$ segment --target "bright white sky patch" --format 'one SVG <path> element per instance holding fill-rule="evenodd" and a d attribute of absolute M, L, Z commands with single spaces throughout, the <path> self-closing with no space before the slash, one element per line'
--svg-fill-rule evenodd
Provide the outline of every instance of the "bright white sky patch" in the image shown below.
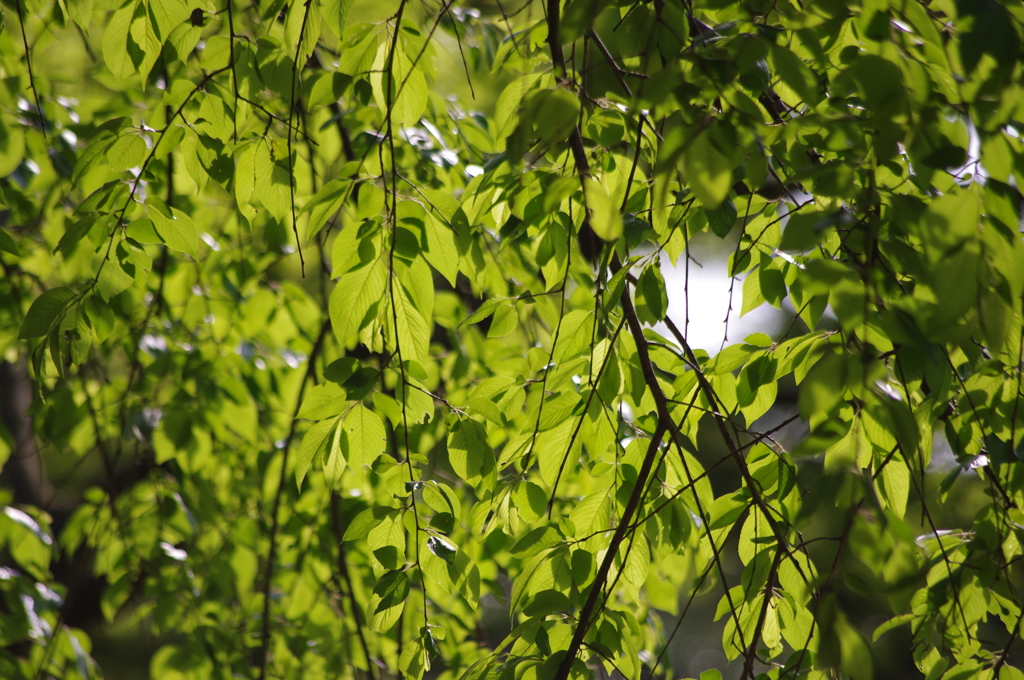
<path fill-rule="evenodd" d="M 689 324 L 686 334 L 691 347 L 703 349 L 713 356 L 720 350 L 726 331 L 725 319 L 730 307 L 730 279 L 727 274 L 726 258 L 717 254 L 699 255 L 693 254 L 703 267 L 690 262 L 688 296 L 686 292 L 686 278 L 684 256 L 679 257 L 678 267 L 674 269 L 667 255 L 662 258 L 662 274 L 665 279 L 669 302 L 668 315 L 682 332 L 686 318 L 686 301 L 689 297 Z M 742 304 L 742 280 L 738 279 L 733 286 L 731 310 L 729 316 L 727 344 L 733 344 L 753 333 L 760 332 L 773 337 L 784 330 L 790 320 L 789 316 L 765 303 L 740 319 Z M 668 338 L 672 337 L 663 323 L 654 329 Z"/>

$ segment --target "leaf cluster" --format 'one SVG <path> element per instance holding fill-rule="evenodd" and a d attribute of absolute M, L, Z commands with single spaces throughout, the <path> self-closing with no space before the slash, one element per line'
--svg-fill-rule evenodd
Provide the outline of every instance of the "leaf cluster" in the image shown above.
<path fill-rule="evenodd" d="M 688 614 L 714 633 L 732 673 L 745 678 L 870 678 L 885 665 L 892 637 L 910 653 L 904 672 L 935 678 L 1017 678 L 1024 501 L 1022 148 L 1024 6 L 1018 1 L 528 0 L 522 4 L 343 0 L 225 0 L 13 0 L 0 39 L 0 352 L 32 381 L 29 437 L 0 426 L 0 464 L 9 472 L 34 455 L 63 490 L 56 520 L 44 511 L 54 497 L 21 502 L 0 491 L 0 676 L 97 678 L 88 637 L 63 618 L 78 581 L 58 576 L 73 559 L 103 583 L 99 614 L 152 632 L 162 645 L 149 662 L 152 677 L 572 680 L 694 673 L 676 634 Z M 771 305 L 787 322 L 708 353 L 689 342 L 690 269 L 702 243 L 721 244 L 740 316 Z"/>

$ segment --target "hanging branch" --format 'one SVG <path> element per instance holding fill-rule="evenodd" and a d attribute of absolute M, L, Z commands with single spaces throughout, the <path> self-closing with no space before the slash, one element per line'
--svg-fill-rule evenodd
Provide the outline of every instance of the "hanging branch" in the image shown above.
<path fill-rule="evenodd" d="M 36 86 L 32 67 L 31 52 L 27 39 L 25 27 L 25 21 L 22 6 L 22 0 L 15 0 L 16 9 L 18 14 L 19 23 L 25 58 L 28 72 L 30 88 L 33 94 L 37 112 L 39 119 L 40 129 L 45 139 L 49 138 L 46 131 L 46 122 L 41 105 L 41 101 Z"/>
<path fill-rule="evenodd" d="M 565 84 L 569 78 L 560 37 L 560 0 L 547 0 L 547 20 L 548 34 L 547 39 L 556 77 Z M 580 196 L 584 207 L 581 224 L 577 236 L 581 253 L 593 266 L 599 262 L 603 245 L 590 225 L 590 212 L 584 191 Z M 569 135 L 569 144 L 582 189 L 587 178 L 591 176 L 589 161 L 578 126 L 574 125 Z"/>
<path fill-rule="evenodd" d="M 289 109 L 287 128 L 287 146 L 289 177 L 289 191 L 292 228 L 299 257 L 301 274 L 305 278 L 305 263 L 298 231 L 295 198 L 295 175 L 293 147 L 293 121 L 297 106 L 296 99 L 296 91 L 299 69 L 299 63 L 312 0 L 305 0 L 303 18 L 301 24 L 294 57 L 292 61 Z M 233 61 L 230 67 L 234 68 Z M 228 0 L 229 4 L 234 0 Z"/>

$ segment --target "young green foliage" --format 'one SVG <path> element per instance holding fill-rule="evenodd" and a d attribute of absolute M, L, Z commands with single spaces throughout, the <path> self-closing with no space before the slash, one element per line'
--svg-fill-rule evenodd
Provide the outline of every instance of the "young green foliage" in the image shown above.
<path fill-rule="evenodd" d="M 605 677 L 798 678 L 1019 678 L 1024 500 L 1022 147 L 1024 6 L 1016 1 L 523 0 L 519 3 L 387 0 L 202 0 L 12 0 L 0 36 L 0 394 L 0 598 L 0 678 L 97 677 L 110 662 L 81 629 L 108 636 L 100 621 L 142 631 L 158 644 L 147 661 L 151 677 L 570 680 Z M 710 250 L 726 262 L 726 324 L 771 305 L 785 321 L 701 350 L 688 313 L 711 296 L 692 275 Z M 100 586 L 92 615 L 71 606 Z"/>

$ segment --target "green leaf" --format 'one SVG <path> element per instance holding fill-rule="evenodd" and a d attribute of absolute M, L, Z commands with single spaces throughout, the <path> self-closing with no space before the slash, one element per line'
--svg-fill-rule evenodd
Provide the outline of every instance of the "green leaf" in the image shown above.
<path fill-rule="evenodd" d="M 324 459 L 323 465 L 326 481 L 331 488 L 337 488 L 341 486 L 342 476 L 347 464 L 345 445 L 347 441 L 347 433 L 340 427 L 336 427 L 325 441 L 326 447 L 322 454 Z"/>
<path fill-rule="evenodd" d="M 332 278 L 336 278 L 361 265 L 375 260 L 380 244 L 375 222 L 374 223 L 350 224 L 337 235 L 332 246 Z"/>
<path fill-rule="evenodd" d="M 390 520 L 398 511 L 392 508 L 377 506 L 373 506 L 362 511 L 354 517 L 348 526 L 343 537 L 343 541 L 348 541 L 357 540 L 365 537 L 376 527 L 382 524 L 385 519 Z"/>
<path fill-rule="evenodd" d="M 199 232 L 195 225 L 186 213 L 176 209 L 171 209 L 164 212 L 158 209 L 150 209 L 149 214 L 152 219 L 153 224 L 161 239 L 168 247 L 190 255 L 194 259 L 198 259 Z M 170 216 L 165 213 L 170 211 Z"/>
<path fill-rule="evenodd" d="M 427 547 L 433 554 L 447 562 L 452 563 L 457 552 L 457 547 L 453 545 L 443 538 L 438 536 L 432 536 L 427 539 Z"/>
<path fill-rule="evenodd" d="M 246 144 L 238 149 L 235 154 L 234 187 L 234 194 L 238 207 L 244 210 L 248 205 L 256 185 L 256 173 L 255 168 L 256 144 Z"/>
<path fill-rule="evenodd" d="M 161 38 L 166 39 L 170 36 L 171 32 L 184 23 L 189 17 L 191 10 L 185 0 L 162 0 L 158 2 L 150 1 L 147 5 L 151 13 L 157 28 L 157 33 Z"/>
<path fill-rule="evenodd" d="M 540 486 L 531 482 L 523 482 L 516 486 L 512 499 L 522 518 L 529 522 L 537 521 L 544 514 L 548 497 Z"/>
<path fill-rule="evenodd" d="M 732 169 L 731 164 L 724 154 L 715 147 L 711 140 L 709 132 L 705 131 L 699 133 L 686 150 L 683 157 L 683 171 L 689 186 L 699 201 L 710 211 L 719 207 L 728 195 L 732 182 Z"/>
<path fill-rule="evenodd" d="M 776 73 L 802 98 L 804 102 L 812 106 L 816 105 L 820 99 L 818 80 L 817 76 L 788 48 L 779 44 L 773 44 L 769 53 Z"/>
<path fill-rule="evenodd" d="M 650 554 L 647 539 L 643 534 L 638 534 L 633 541 L 622 569 L 622 574 L 626 583 L 632 586 L 631 597 L 637 600 L 639 589 L 647 579 L 650 566 Z"/>
<path fill-rule="evenodd" d="M 345 391 L 335 383 L 331 382 L 309 388 L 296 417 L 314 420 L 318 420 L 339 415 L 344 411 L 347 404 Z"/>
<path fill-rule="evenodd" d="M 605 241 L 615 241 L 623 234 L 623 222 L 619 207 L 614 204 L 607 188 L 602 181 L 588 177 L 584 183 L 586 201 L 591 217 L 590 224 L 594 232 Z"/>
<path fill-rule="evenodd" d="M 256 143 L 254 155 L 255 193 L 261 204 L 275 217 L 279 220 L 283 220 L 289 215 L 291 207 L 291 201 L 289 193 L 289 179 L 286 167 L 277 162 L 273 156 L 269 145 L 262 141 Z"/>
<path fill-rule="evenodd" d="M 507 85 L 498 98 L 496 103 L 492 128 L 492 134 L 497 139 L 503 139 L 512 133 L 519 121 L 519 112 L 520 104 L 525 94 L 536 84 L 538 77 L 532 74 L 528 74 L 520 77 Z"/>
<path fill-rule="evenodd" d="M 340 209 L 351 188 L 350 180 L 336 179 L 330 181 L 321 188 L 310 202 L 303 208 L 303 212 L 309 212 L 309 220 L 307 224 L 307 243 L 312 241 L 327 221 L 331 217 Z"/>
<path fill-rule="evenodd" d="M 845 391 L 846 365 L 843 358 L 833 353 L 829 353 L 820 358 L 811 369 L 803 381 L 800 388 L 798 401 L 800 413 L 805 419 L 809 419 L 815 414 L 822 414 L 830 412 L 841 400 Z"/>
<path fill-rule="evenodd" d="M 340 342 L 350 347 L 354 346 L 358 331 L 370 320 L 366 318 L 371 309 L 376 309 L 376 305 L 384 295 L 387 272 L 385 259 L 378 257 L 360 267 L 345 274 L 333 291 L 330 298 L 330 316 L 333 329 Z"/>
<path fill-rule="evenodd" d="M 347 437 L 348 448 L 347 455 L 349 466 L 360 475 L 365 465 L 370 465 L 385 452 L 386 438 L 384 425 L 379 416 L 360 404 L 356 404 L 344 419 L 343 427 Z"/>
<path fill-rule="evenodd" d="M 604 399 L 606 403 L 613 403 L 618 397 L 622 390 L 622 372 L 617 354 L 612 348 L 611 355 L 604 363 L 603 373 L 601 374 L 597 389 L 600 396 Z M 595 361 L 597 371 L 601 370 L 599 362 Z"/>
<path fill-rule="evenodd" d="M 388 335 L 388 346 L 401 351 L 403 359 L 421 360 L 427 357 L 430 338 L 428 324 L 421 312 L 416 307 L 408 290 L 397 282 L 393 282 L 394 316 L 389 314 L 385 321 L 389 330 Z M 397 324 L 397 344 L 395 334 L 391 326 L 393 322 Z M 423 292 L 423 288 L 419 288 L 419 292 Z M 432 296 L 433 290 L 428 292 Z"/>
<path fill-rule="evenodd" d="M 337 417 L 317 423 L 307 431 L 300 445 L 295 466 L 295 473 L 297 485 L 299 489 L 314 460 L 321 458 L 332 443 L 339 420 Z"/>
<path fill-rule="evenodd" d="M 120 263 L 120 258 L 111 258 L 102 269 L 99 274 L 97 282 L 97 287 L 104 300 L 109 301 L 113 297 L 123 292 L 132 286 L 135 281 L 133 277 L 125 272 Z"/>
<path fill-rule="evenodd" d="M 9 506 L 4 508 L 4 514 L 9 521 L 24 528 L 36 538 L 38 542 L 46 546 L 53 545 L 53 539 L 48 532 L 43 529 L 37 520 L 23 511 L 13 507 Z"/>
<path fill-rule="evenodd" d="M 732 201 L 725 201 L 716 209 L 705 208 L 705 214 L 709 225 L 713 233 L 720 238 L 725 238 L 732 231 L 737 219 L 737 210 Z"/>
<path fill-rule="evenodd" d="M 108 623 L 113 621 L 131 594 L 133 585 L 131 575 L 126 572 L 110 583 L 101 596 L 100 607 L 104 617 Z"/>
<path fill-rule="evenodd" d="M 102 42 L 102 50 L 105 63 L 117 81 L 123 80 L 135 72 L 136 68 L 128 43 L 130 30 L 137 2 L 133 1 L 114 12 L 104 32 Z"/>
<path fill-rule="evenodd" d="M 0 251 L 8 252 L 16 257 L 20 257 L 20 252 L 15 242 L 11 236 L 6 230 L 0 229 Z"/>
<path fill-rule="evenodd" d="M 147 80 L 150 72 L 160 55 L 163 41 L 159 34 L 155 18 L 151 10 L 152 3 L 139 2 L 133 17 L 129 33 L 129 48 L 136 44 L 141 52 L 141 59 L 136 59 L 139 72 L 142 80 Z"/>
<path fill-rule="evenodd" d="M 403 50 L 395 50 L 393 67 L 391 77 L 386 76 L 385 71 L 391 51 L 388 45 L 380 44 L 370 77 L 374 100 L 381 112 L 389 112 L 388 104 L 390 100 L 390 118 L 395 125 L 403 126 L 411 126 L 416 124 L 422 116 L 427 105 L 428 91 L 425 77 L 418 64 L 415 68 Z M 385 97 L 385 90 L 390 84 L 391 96 Z"/>
<path fill-rule="evenodd" d="M 529 122 L 536 134 L 547 144 L 554 144 L 566 139 L 574 128 L 579 117 L 580 105 L 579 100 L 565 89 L 545 89 L 537 92 L 531 96 L 522 113 L 524 122 Z"/>
<path fill-rule="evenodd" d="M 842 658 L 840 666 L 842 670 L 850 675 L 853 680 L 873 680 L 873 663 L 870 649 L 860 633 L 841 618 L 835 629 L 838 635 Z"/>
<path fill-rule="evenodd" d="M 66 5 L 68 14 L 79 26 L 84 31 L 88 32 L 91 21 L 94 0 L 66 0 Z"/>
<path fill-rule="evenodd" d="M 309 1 L 291 3 L 285 22 L 285 42 L 294 50 L 297 45 L 298 50 L 292 53 L 298 64 L 305 64 L 309 59 L 320 37 L 321 31 L 321 15 L 319 2 Z"/>
<path fill-rule="evenodd" d="M 410 586 L 407 574 L 403 571 L 390 571 L 378 580 L 373 589 L 373 595 L 370 601 L 372 612 L 371 628 L 378 632 L 387 632 L 398 620 L 410 591 Z"/>
<path fill-rule="evenodd" d="M 518 314 L 515 303 L 500 304 L 494 313 L 491 325 L 488 330 L 487 336 L 491 338 L 504 337 L 512 333 L 518 325 Z"/>
<path fill-rule="evenodd" d="M 147 151 L 146 143 L 139 134 L 129 133 L 119 138 L 107 151 L 106 156 L 112 170 L 116 172 L 126 171 L 131 168 L 141 165 Z"/>
<path fill-rule="evenodd" d="M 77 295 L 71 287 L 61 286 L 46 291 L 34 300 L 21 324 L 19 335 L 19 339 L 28 339 L 45 336 L 68 305 Z"/>
<path fill-rule="evenodd" d="M 992 135 L 986 136 L 982 142 L 982 163 L 991 178 L 1003 183 L 1008 183 L 1012 171 L 1013 161 L 1013 153 L 1002 131 Z"/>
<path fill-rule="evenodd" d="M 408 677 L 414 680 L 421 680 L 425 671 L 429 666 L 430 653 L 423 637 L 411 639 L 403 648 L 398 663 L 398 667 L 405 678 Z"/>
<path fill-rule="evenodd" d="M 521 558 L 531 557 L 564 541 L 562 537 L 554 527 L 539 527 L 530 531 L 517 541 L 510 549 L 511 554 Z"/>
<path fill-rule="evenodd" d="M 194 50 L 202 36 L 202 28 L 192 25 L 191 21 L 181 24 L 168 35 L 167 43 L 169 56 L 185 63 Z"/>
<path fill-rule="evenodd" d="M 0 677 L 146 676 L 180 680 L 230 675 L 255 658 L 269 677 L 366 676 L 476 680 L 582 680 L 607 674 L 633 678 L 670 636 L 650 607 L 672 613 L 691 597 L 695 648 L 722 634 L 724 660 L 749 656 L 762 676 L 869 678 L 876 667 L 932 680 L 1022 675 L 999 657 L 1017 623 L 1024 516 L 1024 406 L 1018 408 L 1024 266 L 1020 187 L 1024 181 L 1020 63 L 1024 2 L 797 2 L 566 0 L 555 3 L 411 3 L 334 0 L 190 3 L 185 0 L 60 0 L 6 5 L 9 32 L 0 52 L 0 353 L 16 370 L 0 370 L 0 402 L 11 394 L 32 427 L 0 427 L 0 463 L 17 473 L 26 433 L 44 460 L 25 489 L 0 474 L 0 551 L 14 569 L 0 569 Z M 173 643 L 133 667 L 96 669 L 86 633 L 59 623 L 60 595 L 74 592 L 52 549 L 11 507 L 49 534 L 43 510 L 56 488 L 67 557 L 101 582 L 100 610 L 115 621 L 138 593 L 146 622 Z M 703 332 L 715 270 L 743 282 L 741 342 L 722 348 Z M 896 646 L 861 641 L 864 622 L 892 619 L 891 607 L 914 618 Z M 689 313 L 690 358 L 655 331 L 675 308 Z M 506 640 L 495 639 L 494 597 L 514 615 Z M 592 263 L 577 241 L 587 223 L 606 258 Z M 665 654 L 704 671 L 699 659 L 676 637 Z M 920 507 L 928 507 L 937 527 L 914 530 Z M 646 384 L 641 347 L 646 347 L 658 381 Z M 643 332 L 625 322 L 623 307 L 635 307 Z"/>
<path fill-rule="evenodd" d="M 345 26 L 347 17 L 354 0 L 321 0 L 321 8 L 323 19 L 327 25 L 339 39 L 344 37 Z"/>
<path fill-rule="evenodd" d="M 554 350 L 553 359 L 556 363 L 561 363 L 579 355 L 585 350 L 591 347 L 594 339 L 594 317 L 592 312 L 579 310 L 574 310 L 563 318 L 559 327 L 557 344 Z"/>
<path fill-rule="evenodd" d="M 998 680 L 1024 680 L 1024 672 L 1018 669 L 1008 665 L 1006 665 L 1001 668 L 998 676 Z"/>
<path fill-rule="evenodd" d="M 1016 188 L 995 180 L 989 180 L 986 184 L 984 195 L 984 209 L 986 214 L 1006 226 L 1011 232 L 1017 229 L 1020 222 L 1019 193 Z"/>
<path fill-rule="evenodd" d="M 826 471 L 833 473 L 842 471 L 855 465 L 859 468 L 867 467 L 871 458 L 871 445 L 867 438 L 861 419 L 855 417 L 847 434 L 825 451 L 824 466 Z"/>
<path fill-rule="evenodd" d="M 749 271 L 744 280 L 742 290 L 742 298 L 741 317 L 757 308 L 766 301 L 761 290 L 759 273 L 761 269 Z"/>
<path fill-rule="evenodd" d="M 457 420 L 452 426 L 447 438 L 448 458 L 455 473 L 462 479 L 474 485 L 478 484 L 480 480 L 493 473 L 495 464 L 493 451 L 488 443 L 486 430 L 476 420 Z"/>
<path fill-rule="evenodd" d="M 578 540 L 589 541 L 584 545 L 598 545 L 596 541 L 588 540 L 603 532 L 608 531 L 611 518 L 611 498 L 606 491 L 600 491 L 586 497 L 575 505 L 570 515 L 575 531 L 574 537 Z"/>
<path fill-rule="evenodd" d="M 100 298 L 95 295 L 90 295 L 85 300 L 83 304 L 83 309 L 87 316 L 95 334 L 100 343 L 104 342 L 109 335 L 114 330 L 116 322 L 114 314 L 111 308 Z"/>
<path fill-rule="evenodd" d="M 424 223 L 424 228 L 427 244 L 424 254 L 428 262 L 454 287 L 459 271 L 459 257 L 456 242 L 456 235 L 453 229 L 439 220 L 433 213 L 429 213 Z"/>
<path fill-rule="evenodd" d="M 475 324 L 492 315 L 503 300 L 496 298 L 492 298 L 485 301 L 459 325 L 464 325 Z"/>
<path fill-rule="evenodd" d="M 848 213 L 799 212 L 791 215 L 787 220 L 779 247 L 780 250 L 795 251 L 806 251 L 816 247 L 825 235 L 826 230 L 839 224 L 846 224 L 850 222 Z"/>
<path fill-rule="evenodd" d="M 638 278 L 636 288 L 636 313 L 640 321 L 652 325 L 664 319 L 667 312 L 668 300 L 664 279 L 661 274 L 660 267 L 655 262 L 646 266 Z"/>
<path fill-rule="evenodd" d="M 385 201 L 385 194 L 376 184 L 365 182 L 359 185 L 359 194 L 357 204 L 356 216 L 361 219 L 371 219 L 379 217 L 384 207 Z"/>
<path fill-rule="evenodd" d="M 909 497 L 910 483 L 910 471 L 905 461 L 900 457 L 894 455 L 881 471 L 881 477 L 883 497 L 886 506 L 896 517 L 903 518 L 906 512 L 906 508 Z"/>
<path fill-rule="evenodd" d="M 214 35 L 208 40 L 203 48 L 201 55 L 201 66 L 210 71 L 228 67 L 230 59 L 230 43 L 228 37 L 224 35 Z"/>
<path fill-rule="evenodd" d="M 128 237 L 141 244 L 162 244 L 163 240 L 156 231 L 155 227 L 152 220 L 147 218 L 136 220 L 129 224 L 126 233 Z"/>
<path fill-rule="evenodd" d="M 540 433 L 533 448 L 536 453 L 542 479 L 548 486 L 553 486 L 561 470 L 574 468 L 580 453 L 581 443 L 578 437 L 571 451 L 568 447 L 577 421 L 576 417 L 571 417 Z"/>

